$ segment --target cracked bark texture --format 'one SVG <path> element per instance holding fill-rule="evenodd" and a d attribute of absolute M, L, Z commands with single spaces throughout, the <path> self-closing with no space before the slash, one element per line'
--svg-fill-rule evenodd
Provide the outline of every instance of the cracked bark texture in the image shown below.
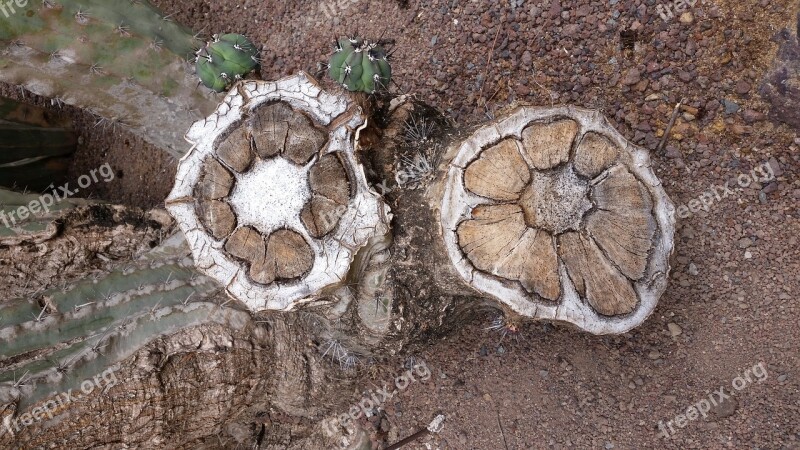
<path fill-rule="evenodd" d="M 252 310 L 289 310 L 315 299 L 318 292 L 341 287 L 357 254 L 374 239 L 388 235 L 390 214 L 381 198 L 368 184 L 354 152 L 353 136 L 366 121 L 361 109 L 345 95 L 333 95 L 321 89 L 317 82 L 302 72 L 275 82 L 247 81 L 238 83 L 212 115 L 194 124 L 186 135 L 193 147 L 179 164 L 174 188 L 166 200 L 166 206 L 186 235 L 199 270 L 222 283 L 231 297 L 244 303 Z"/>
<path fill-rule="evenodd" d="M 356 268 L 339 288 L 294 312 L 249 313 L 218 290 L 193 297 L 189 302 L 239 318 L 225 326 L 218 323 L 195 325 L 164 336 L 156 336 L 134 354 L 113 365 L 118 383 L 103 393 L 98 391 L 59 410 L 53 419 L 38 420 L 14 433 L 0 432 L 0 446 L 28 448 L 105 446 L 110 448 L 125 446 L 188 448 L 232 448 L 259 442 L 263 448 L 329 448 L 342 437 L 325 432 L 320 422 L 350 407 L 348 399 L 341 396 L 364 374 L 366 361 L 396 353 L 408 345 L 419 346 L 457 324 L 445 318 L 465 308 L 440 308 L 441 303 L 456 303 L 452 295 L 418 303 L 410 285 L 395 285 L 389 280 L 402 271 L 394 267 L 396 245 L 381 236 L 356 255 Z M 188 256 L 190 250 L 181 244 L 162 250 L 174 236 L 152 250 L 119 257 L 93 274 L 97 276 L 119 265 L 128 265 L 132 258 L 158 262 Z M 389 157 L 395 163 L 401 153 L 394 148 L 408 145 L 402 136 L 405 119 L 414 106 L 404 105 L 401 120 L 388 122 L 386 146 L 366 158 L 366 164 Z M 0 419 L 10 423 L 45 403 L 49 396 L 34 402 L 9 402 L 3 405 Z M 57 233 L 38 237 L 45 244 L 68 238 L 59 231 L 74 229 L 73 221 L 81 222 L 68 209 L 47 219 L 60 224 Z M 10 371 L 50 352 L 51 348 L 0 360 L 2 371 Z M 149 242 L 150 229 L 126 228 L 114 231 L 131 243 Z M 340 342 L 343 350 L 357 364 L 352 368 L 325 351 L 334 342 Z M 96 235 L 76 233 L 74 238 L 83 246 L 93 245 Z M 77 270 L 63 274 L 68 282 L 87 277 L 91 272 Z M 424 213 L 427 220 L 434 220 L 429 207 L 407 205 Z M 104 258 L 97 253 L 90 253 L 88 265 L 98 265 Z M 373 174 L 383 180 L 394 176 L 392 166 L 387 171 Z M 401 279 L 416 283 L 422 281 L 415 276 L 402 274 Z M 19 295 L 39 298 L 33 290 L 20 290 Z M 354 444 L 365 435 L 360 431 L 349 437 Z M 436 236 L 427 232 L 423 239 L 433 244 Z M 443 264 L 445 256 L 440 250 L 436 260 Z M 20 269 L 19 279 L 33 275 Z M 31 262 L 36 260 L 34 253 L 25 257 Z M 419 230 L 430 227 L 418 222 Z M 41 298 L 32 304 L 47 304 Z"/>

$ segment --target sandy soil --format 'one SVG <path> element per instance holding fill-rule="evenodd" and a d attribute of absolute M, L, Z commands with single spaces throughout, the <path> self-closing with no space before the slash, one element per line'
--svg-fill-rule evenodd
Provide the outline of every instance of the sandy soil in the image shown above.
<path fill-rule="evenodd" d="M 300 69 L 315 72 L 337 36 L 350 33 L 395 40 L 395 92 L 412 92 L 466 126 L 477 123 L 516 101 L 536 104 L 569 103 L 601 109 L 628 139 L 655 150 L 676 102 L 684 97 L 693 109 L 679 117 L 665 153 L 652 155 L 657 172 L 676 205 L 696 206 L 703 193 L 730 180 L 730 193 L 680 220 L 672 284 L 653 316 L 642 327 L 619 337 L 595 337 L 560 326 L 530 323 L 510 335 L 488 330 L 493 317 L 464 326 L 463 330 L 418 355 L 432 371 L 431 379 L 415 382 L 384 405 L 391 430 L 384 439 L 391 443 L 420 429 L 439 412 L 448 416 L 443 431 L 406 447 L 470 449 L 586 448 L 590 449 L 707 448 L 800 449 L 800 309 L 796 294 L 800 285 L 799 249 L 800 145 L 796 129 L 767 117 L 791 119 L 779 109 L 792 92 L 771 96 L 772 106 L 759 92 L 781 55 L 779 45 L 797 38 L 798 4 L 787 0 L 738 2 L 710 0 L 696 2 L 691 17 L 660 18 L 654 0 L 568 1 L 361 0 L 209 2 L 205 0 L 156 1 L 169 15 L 204 33 L 239 32 L 262 44 L 263 78 L 278 78 Z M 161 202 L 171 185 L 175 165 L 133 137 L 95 127 L 82 112 L 67 111 L 82 121 L 86 135 L 71 173 L 80 174 L 109 160 L 119 176 L 113 182 L 96 188 L 98 197 L 147 207 Z M 720 387 L 733 396 L 694 420 L 677 417 L 712 395 L 716 402 Z M 737 182 L 769 161 L 774 178 L 742 187 Z M 362 386 L 364 391 L 393 381 L 388 367 Z M 797 73 L 783 85 L 797 87 Z M 363 392 L 346 393 L 357 403 Z"/>

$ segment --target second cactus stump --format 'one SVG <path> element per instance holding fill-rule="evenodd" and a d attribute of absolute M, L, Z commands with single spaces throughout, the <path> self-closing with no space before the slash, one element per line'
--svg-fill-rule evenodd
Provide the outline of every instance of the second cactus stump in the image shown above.
<path fill-rule="evenodd" d="M 571 107 L 547 108 L 524 107 L 480 129 L 458 146 L 447 173 L 441 211 L 443 233 L 450 259 L 466 282 L 526 317 L 566 321 L 595 334 L 622 333 L 642 323 L 653 310 L 667 284 L 675 221 L 674 208 L 650 166 L 648 153 L 626 141 L 599 113 Z"/>

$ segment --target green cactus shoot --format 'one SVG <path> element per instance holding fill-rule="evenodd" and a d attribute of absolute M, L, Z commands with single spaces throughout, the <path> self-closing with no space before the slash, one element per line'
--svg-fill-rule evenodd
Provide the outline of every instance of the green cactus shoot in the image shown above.
<path fill-rule="evenodd" d="M 335 51 L 329 61 L 329 76 L 350 91 L 372 94 L 378 91 L 387 89 L 389 83 L 391 79 L 391 68 L 387 58 L 387 54 L 383 47 L 377 43 L 362 39 L 357 37 L 353 38 L 342 37 L 336 42 Z"/>
<path fill-rule="evenodd" d="M 245 75 L 256 69 L 259 63 L 258 56 L 258 51 L 254 44 L 244 36 L 239 34 L 224 34 L 222 35 L 214 35 L 214 41 L 208 43 L 196 52 L 196 71 L 202 83 L 207 87 L 217 92 L 221 92 L 229 88 L 232 83 L 241 79 Z"/>

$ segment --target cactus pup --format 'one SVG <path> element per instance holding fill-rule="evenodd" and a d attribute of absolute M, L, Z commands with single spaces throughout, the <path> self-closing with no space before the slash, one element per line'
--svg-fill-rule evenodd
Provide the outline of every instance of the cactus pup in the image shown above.
<path fill-rule="evenodd" d="M 387 53 L 379 43 L 356 37 L 352 38 L 342 37 L 336 41 L 335 50 L 329 61 L 329 76 L 350 91 L 371 94 L 387 88 L 391 78 L 391 68 L 387 58 Z"/>
<path fill-rule="evenodd" d="M 239 34 L 213 35 L 213 41 L 208 43 L 196 52 L 196 72 L 202 83 L 207 87 L 217 92 L 221 92 L 229 88 L 231 84 L 257 68 L 259 64 L 258 50 L 252 42 L 244 36 Z"/>

